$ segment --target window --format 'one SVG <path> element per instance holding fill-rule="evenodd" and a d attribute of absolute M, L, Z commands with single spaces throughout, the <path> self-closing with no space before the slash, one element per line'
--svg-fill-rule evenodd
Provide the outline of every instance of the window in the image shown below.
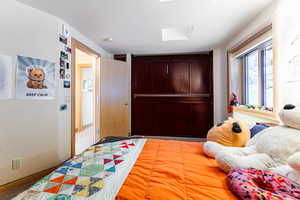
<path fill-rule="evenodd" d="M 272 61 L 273 57 L 272 46 L 272 41 L 268 41 L 260 45 L 256 48 L 245 54 L 240 58 L 243 60 L 244 82 L 244 87 L 243 91 L 244 95 L 244 103 L 249 104 L 255 106 L 263 106 L 269 108 L 273 108 L 273 70 Z"/>

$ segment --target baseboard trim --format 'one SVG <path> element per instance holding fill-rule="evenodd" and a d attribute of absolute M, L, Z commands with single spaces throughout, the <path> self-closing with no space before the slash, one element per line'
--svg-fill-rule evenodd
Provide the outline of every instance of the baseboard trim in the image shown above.
<path fill-rule="evenodd" d="M 21 179 L 19 179 L 3 185 L 0 185 L 0 193 L 10 191 L 8 190 L 12 190 L 18 187 L 28 183 L 37 181 L 49 174 L 55 170 L 62 165 L 57 165 L 57 166 L 44 170 L 28 176 Z M 63 162 L 63 163 L 70 159 L 70 158 Z"/>
<path fill-rule="evenodd" d="M 16 188 L 27 183 L 28 183 L 32 182 L 37 181 L 50 173 L 56 169 L 58 167 L 53 167 L 39 172 L 28 176 L 18 180 L 5 184 L 0 186 L 0 192 L 5 192 Z"/>

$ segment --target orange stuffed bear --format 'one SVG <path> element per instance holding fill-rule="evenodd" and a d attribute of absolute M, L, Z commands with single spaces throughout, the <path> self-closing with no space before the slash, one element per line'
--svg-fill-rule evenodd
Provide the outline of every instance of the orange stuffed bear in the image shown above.
<path fill-rule="evenodd" d="M 225 146 L 236 147 L 244 147 L 249 139 L 250 139 L 250 130 L 247 126 L 246 124 L 239 120 L 232 119 L 227 121 L 223 123 L 218 124 L 211 129 L 208 133 L 207 137 L 207 141 L 212 141 L 221 144 Z"/>

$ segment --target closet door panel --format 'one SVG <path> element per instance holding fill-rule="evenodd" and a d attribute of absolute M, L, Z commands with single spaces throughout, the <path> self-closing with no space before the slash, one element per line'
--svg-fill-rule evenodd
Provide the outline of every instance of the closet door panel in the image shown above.
<path fill-rule="evenodd" d="M 168 64 L 169 82 L 170 92 L 173 94 L 188 94 L 190 91 L 190 79 L 189 74 L 190 76 L 189 67 L 189 63 L 187 62 L 178 62 L 174 63 L 170 63 Z"/>
<path fill-rule="evenodd" d="M 174 104 L 174 108 L 175 112 L 174 117 L 175 118 L 174 121 L 173 125 L 175 129 L 174 132 L 175 132 L 177 136 L 191 136 L 192 134 L 192 121 L 191 117 L 192 115 L 192 111 L 191 104 L 187 102 L 179 102 Z"/>
<path fill-rule="evenodd" d="M 211 81 L 211 75 L 212 71 L 208 61 L 203 61 L 201 62 L 191 62 L 191 69 L 190 67 L 191 73 L 191 93 L 194 94 L 208 94 L 210 93 Z"/>
<path fill-rule="evenodd" d="M 134 129 L 136 134 L 145 135 L 151 135 L 151 133 L 153 129 L 154 118 L 154 114 L 155 104 L 151 103 L 144 102 L 141 100 L 138 102 L 134 103 L 133 108 L 134 111 L 133 115 L 137 117 L 133 117 L 133 131 Z"/>
<path fill-rule="evenodd" d="M 206 103 L 200 102 L 202 103 L 195 103 L 191 105 L 192 113 L 191 119 L 193 136 L 196 137 L 200 137 L 205 138 L 209 130 L 212 126 L 213 122 L 212 115 L 212 107 L 210 103 Z"/>
<path fill-rule="evenodd" d="M 151 133 L 159 136 L 173 136 L 174 134 L 175 127 L 174 126 L 174 118 L 175 120 L 174 114 L 175 112 L 174 107 L 174 103 L 169 103 L 161 101 L 162 102 L 156 102 L 154 111 L 155 113 L 153 117 L 154 117 L 154 125 L 153 123 L 154 131 L 155 132 Z"/>
<path fill-rule="evenodd" d="M 152 91 L 151 72 L 150 64 L 148 63 L 134 63 L 133 66 L 134 70 L 132 82 L 133 86 L 133 89 L 134 93 L 143 93 L 146 91 Z"/>
<path fill-rule="evenodd" d="M 144 93 L 163 94 L 167 93 L 169 92 L 168 73 L 168 67 L 166 63 L 153 62 L 149 64 L 150 66 L 150 80 L 144 80 L 151 82 L 152 87 L 151 88 L 151 92 L 150 90 L 146 91 L 145 89 Z"/>

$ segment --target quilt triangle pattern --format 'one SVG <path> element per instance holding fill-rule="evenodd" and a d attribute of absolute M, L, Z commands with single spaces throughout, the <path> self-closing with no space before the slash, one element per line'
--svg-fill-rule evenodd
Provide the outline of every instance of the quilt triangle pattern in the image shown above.
<path fill-rule="evenodd" d="M 50 182 L 61 183 L 64 181 L 65 176 L 64 175 L 59 177 L 58 177 L 51 180 L 50 181 Z"/>
<path fill-rule="evenodd" d="M 129 148 L 127 144 L 126 145 L 122 145 L 121 148 L 125 148 L 128 149 Z"/>
<path fill-rule="evenodd" d="M 50 200 L 61 200 L 84 199 L 95 195 L 105 187 L 106 187 L 105 183 L 107 178 L 114 175 L 119 168 L 120 164 L 124 162 L 124 156 L 132 150 L 138 140 L 130 140 L 126 141 L 120 141 L 92 146 L 82 153 L 74 157 L 73 159 L 66 162 L 56 170 L 36 183 L 26 192 L 25 196 L 34 197 L 28 199 L 35 200 L 39 199 Z"/>
<path fill-rule="evenodd" d="M 114 160 L 115 165 L 117 165 L 121 163 L 122 162 L 124 161 L 122 160 Z"/>
<path fill-rule="evenodd" d="M 68 166 L 66 167 L 72 166 L 73 162 L 72 161 L 68 161 L 64 163 L 63 166 Z"/>
<path fill-rule="evenodd" d="M 77 181 L 78 177 L 75 177 L 73 178 L 63 182 L 64 184 L 75 185 Z"/>
<path fill-rule="evenodd" d="M 48 200 L 71 200 L 72 198 L 72 196 L 63 194 L 57 194 L 59 195 L 55 195 L 47 199 Z"/>
<path fill-rule="evenodd" d="M 69 169 L 68 167 L 64 167 L 60 168 L 54 172 L 62 174 L 68 174 L 66 173 L 70 170 Z"/>
<path fill-rule="evenodd" d="M 73 189 L 75 186 L 74 185 L 62 184 L 60 188 L 59 193 L 64 194 L 71 194 L 73 190 Z"/>
<path fill-rule="evenodd" d="M 80 186 L 76 187 L 76 190 L 75 188 L 72 194 L 74 196 L 86 198 L 91 196 L 100 191 L 102 188 L 94 186 L 83 186 L 79 187 Z"/>
<path fill-rule="evenodd" d="M 112 159 L 104 159 L 104 164 L 106 164 L 114 160 Z"/>
<path fill-rule="evenodd" d="M 116 171 L 115 166 L 112 167 L 107 169 L 104 171 L 111 172 L 115 172 Z"/>
<path fill-rule="evenodd" d="M 60 189 L 62 184 L 58 184 L 53 187 L 49 187 L 51 188 L 44 190 L 44 192 L 56 194 L 58 193 Z"/>
<path fill-rule="evenodd" d="M 113 155 L 113 159 L 117 159 L 121 157 L 121 155 Z"/>
<path fill-rule="evenodd" d="M 59 190 L 59 194 L 72 195 L 75 185 L 67 185 L 63 184 L 61 187 L 60 192 Z"/>
<path fill-rule="evenodd" d="M 84 188 L 79 191 L 75 193 L 72 194 L 75 196 L 82 197 L 86 197 L 84 198 L 89 197 L 89 192 L 88 187 L 82 187 Z"/>
<path fill-rule="evenodd" d="M 82 167 L 82 163 L 77 163 L 71 166 L 71 167 L 79 169 Z"/>

